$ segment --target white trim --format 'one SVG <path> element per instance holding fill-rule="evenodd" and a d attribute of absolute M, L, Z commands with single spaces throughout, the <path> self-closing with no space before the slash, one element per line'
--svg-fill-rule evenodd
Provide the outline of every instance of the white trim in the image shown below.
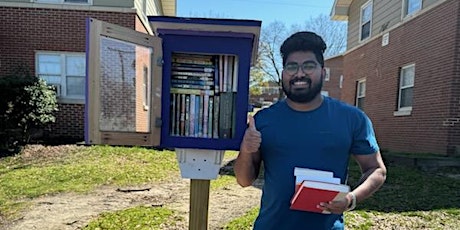
<path fill-rule="evenodd" d="M 330 81 L 330 68 L 329 67 L 325 67 L 325 76 L 324 81 Z"/>
<path fill-rule="evenodd" d="M 405 110 L 395 111 L 393 113 L 394 116 L 407 116 L 411 115 L 412 109 L 409 110 L 409 109 Z"/>
<path fill-rule="evenodd" d="M 409 64 L 402 67 L 400 71 L 398 91 L 398 110 L 396 111 L 403 111 L 412 110 L 412 106 L 401 107 L 401 99 L 402 93 L 400 92 L 404 89 L 410 88 L 414 88 L 415 76 L 415 63 L 411 63 L 413 64 Z M 405 69 L 409 69 L 410 68 L 414 68 L 414 72 L 413 81 L 411 85 L 402 86 L 403 78 L 403 73 Z"/>
<path fill-rule="evenodd" d="M 359 28 L 359 37 L 358 41 L 360 42 L 365 41 L 371 38 L 372 36 L 373 11 L 373 0 L 369 0 L 369 1 L 362 5 L 360 9 Z M 371 10 L 370 8 L 371 14 L 369 20 L 369 36 L 363 39 L 362 38 L 362 30 L 363 22 L 362 24 L 363 12 L 363 8 L 364 10 L 366 8 L 370 6 Z"/>
<path fill-rule="evenodd" d="M 79 104 L 85 100 L 85 95 L 79 96 L 75 96 L 73 97 L 67 96 L 67 76 L 65 72 L 66 70 L 66 57 L 80 57 L 86 59 L 85 53 L 79 52 L 71 52 L 49 51 L 45 51 L 35 50 L 35 72 L 38 78 L 41 73 L 39 71 L 39 62 L 38 57 L 41 55 L 54 55 L 59 56 L 60 60 L 61 69 L 60 78 L 60 83 L 50 83 L 50 85 L 54 85 L 58 86 L 58 91 L 57 95 L 59 102 L 66 101 L 69 103 Z M 86 80 L 86 72 L 84 76 L 77 76 L 82 77 Z"/>
<path fill-rule="evenodd" d="M 412 17 L 418 14 L 423 8 L 423 0 L 419 0 L 420 2 L 420 8 L 415 10 L 415 11 L 409 14 L 407 11 L 408 10 L 408 6 L 407 2 L 410 0 L 402 0 L 401 16 L 401 20 L 404 20 L 409 17 Z"/>
<path fill-rule="evenodd" d="M 363 78 L 358 80 L 356 85 L 356 89 L 355 104 L 357 108 L 358 106 L 358 100 L 362 98 L 365 98 L 366 96 L 366 78 Z M 360 85 L 364 85 L 364 88 L 362 93 L 364 94 L 360 95 L 359 93 Z"/>

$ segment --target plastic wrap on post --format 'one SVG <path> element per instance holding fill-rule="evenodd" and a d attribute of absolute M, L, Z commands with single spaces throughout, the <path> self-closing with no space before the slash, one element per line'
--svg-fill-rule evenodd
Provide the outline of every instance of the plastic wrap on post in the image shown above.
<path fill-rule="evenodd" d="M 225 150 L 218 150 L 196 149 L 186 149 L 176 148 L 175 150 L 177 158 L 180 168 L 182 178 L 199 179 L 207 180 L 216 179 L 219 172 L 224 155 Z"/>

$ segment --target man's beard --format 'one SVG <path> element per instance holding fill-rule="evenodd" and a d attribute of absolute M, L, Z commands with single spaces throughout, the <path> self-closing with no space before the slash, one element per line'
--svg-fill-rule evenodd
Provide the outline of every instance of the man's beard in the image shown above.
<path fill-rule="evenodd" d="M 312 85 L 312 82 L 310 78 L 306 78 L 309 82 L 309 89 L 292 90 L 291 85 L 291 81 L 295 80 L 296 79 L 292 79 L 289 83 L 288 82 L 289 86 L 285 86 L 284 81 L 282 83 L 282 87 L 285 94 L 287 98 L 294 102 L 301 103 L 308 103 L 312 101 L 317 95 L 321 93 L 321 91 L 323 83 L 323 78 L 322 76 L 318 84 Z"/>

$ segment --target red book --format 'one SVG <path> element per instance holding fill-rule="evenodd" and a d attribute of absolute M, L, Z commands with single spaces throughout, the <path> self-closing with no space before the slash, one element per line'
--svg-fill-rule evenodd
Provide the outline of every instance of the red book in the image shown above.
<path fill-rule="evenodd" d="M 298 189 L 291 200 L 291 204 L 290 208 L 294 210 L 298 210 L 305 211 L 327 214 L 331 213 L 316 207 L 322 202 L 327 202 L 344 198 L 350 190 L 348 185 L 323 182 L 304 180 Z"/>

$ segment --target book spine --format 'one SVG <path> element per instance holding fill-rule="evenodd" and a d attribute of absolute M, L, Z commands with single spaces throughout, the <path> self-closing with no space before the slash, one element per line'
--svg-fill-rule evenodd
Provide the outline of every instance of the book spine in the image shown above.
<path fill-rule="evenodd" d="M 219 114 L 220 100 L 220 96 L 214 96 L 214 111 L 213 128 L 213 138 L 219 138 Z"/>
<path fill-rule="evenodd" d="M 180 131 L 179 135 L 183 136 L 185 133 L 185 103 L 185 94 L 181 94 L 181 107 L 180 124 Z"/>
<path fill-rule="evenodd" d="M 170 135 L 175 135 L 176 117 L 176 94 L 170 94 L 171 98 L 171 107 L 170 122 L 171 126 L 170 131 Z"/>
<path fill-rule="evenodd" d="M 233 109 L 233 93 L 231 92 L 222 92 L 220 95 L 220 104 L 219 125 L 219 137 L 222 138 L 231 138 L 232 119 Z"/>
<path fill-rule="evenodd" d="M 190 126 L 190 136 L 195 136 L 195 121 L 196 117 L 195 112 L 195 107 L 196 95 L 192 94 L 190 96 L 190 122 L 189 120 Z"/>
<path fill-rule="evenodd" d="M 203 137 L 206 138 L 208 137 L 208 122 L 209 114 L 208 116 L 209 102 L 209 95 L 204 94 L 203 109 Z"/>
<path fill-rule="evenodd" d="M 235 56 L 234 58 L 233 71 L 233 81 L 232 86 L 233 86 L 232 90 L 233 92 L 237 92 L 238 86 L 238 77 L 239 75 L 238 70 L 238 66 L 239 60 L 238 62 L 238 57 Z"/>
<path fill-rule="evenodd" d="M 185 131 L 184 135 L 186 136 L 190 136 L 190 95 L 185 95 Z"/>
<path fill-rule="evenodd" d="M 200 96 L 199 109 L 199 119 L 198 130 L 199 128 L 198 133 L 198 137 L 203 137 L 203 109 L 204 95 L 200 95 L 199 98 Z"/>
<path fill-rule="evenodd" d="M 212 125 L 213 127 L 214 109 L 214 98 L 215 97 L 211 96 L 209 98 L 209 108 L 208 112 L 209 116 L 208 121 L 208 136 L 209 138 L 213 138 L 213 130 Z"/>

